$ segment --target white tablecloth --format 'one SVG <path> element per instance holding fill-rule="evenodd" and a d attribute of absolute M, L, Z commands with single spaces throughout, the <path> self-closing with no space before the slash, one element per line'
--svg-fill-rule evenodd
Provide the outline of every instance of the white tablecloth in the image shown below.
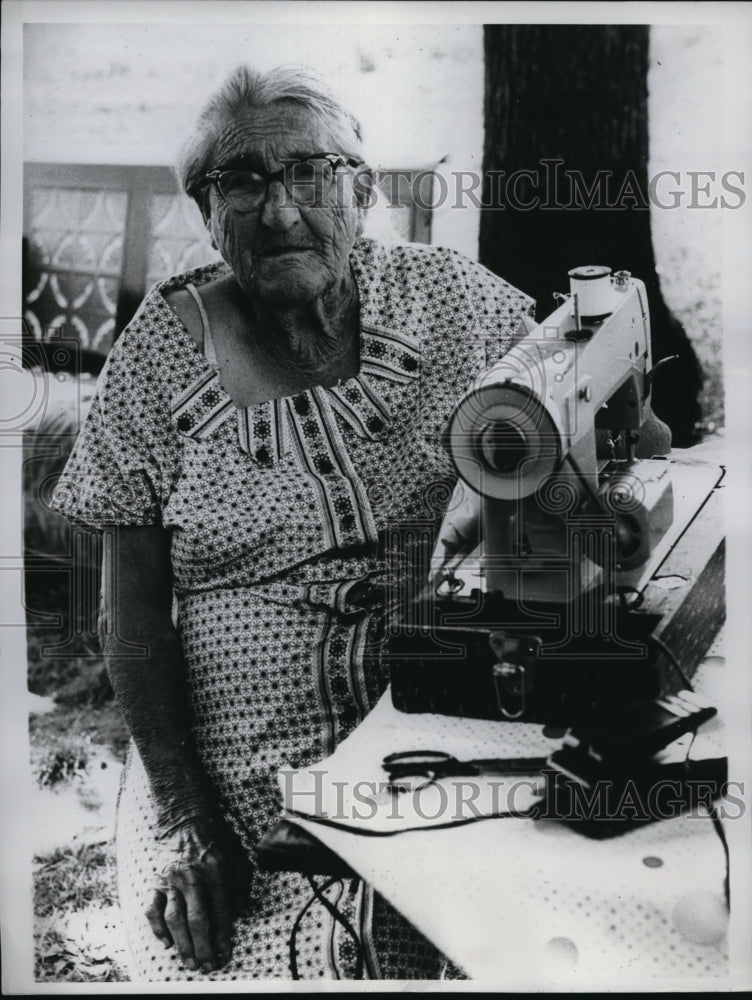
<path fill-rule="evenodd" d="M 377 788 L 386 777 L 379 763 L 388 752 L 430 748 L 467 758 L 547 753 L 561 741 L 545 735 L 539 725 L 402 714 L 392 706 L 388 691 L 366 720 L 331 757 L 306 773 L 282 774 L 281 782 L 288 806 L 296 809 L 295 821 L 337 853 L 473 979 L 527 989 L 578 988 L 675 988 L 705 978 L 709 987 L 727 974 L 726 915 L 724 899 L 725 857 L 722 844 L 706 811 L 652 823 L 608 840 L 593 840 L 558 821 L 521 818 L 494 818 L 443 829 L 429 829 L 451 815 L 454 805 L 449 782 L 444 813 L 427 799 L 417 814 L 409 805 L 410 793 L 395 798 Z M 717 717 L 704 725 L 692 748 L 691 757 L 723 756 L 723 730 Z M 721 657 L 709 657 L 696 676 L 697 689 L 713 689 L 724 668 Z M 300 818 L 300 812 L 325 812 L 346 830 Z M 388 836 L 362 835 L 422 824 L 429 828 Z M 522 807 L 534 798 L 529 780 L 516 797 L 515 806 Z M 365 780 L 372 782 L 365 797 L 352 795 L 353 786 Z"/>

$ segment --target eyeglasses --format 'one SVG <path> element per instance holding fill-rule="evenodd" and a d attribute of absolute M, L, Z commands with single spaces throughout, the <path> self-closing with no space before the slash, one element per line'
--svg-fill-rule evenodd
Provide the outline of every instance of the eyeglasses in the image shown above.
<path fill-rule="evenodd" d="M 266 199 L 270 184 L 274 181 L 280 181 L 295 206 L 323 207 L 330 192 L 336 170 L 341 167 L 358 167 L 364 162 L 332 153 L 317 153 L 300 159 L 283 161 L 284 165 L 279 171 L 269 173 L 255 170 L 229 169 L 218 168 L 207 173 L 204 179 L 212 184 L 226 203 L 236 212 L 250 212 L 258 208 Z"/>

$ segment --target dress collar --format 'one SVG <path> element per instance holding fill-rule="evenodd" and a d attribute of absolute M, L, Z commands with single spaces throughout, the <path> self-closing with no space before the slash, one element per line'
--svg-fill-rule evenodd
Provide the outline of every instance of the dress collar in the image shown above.
<path fill-rule="evenodd" d="M 385 249 L 371 241 L 361 240 L 355 246 L 351 255 L 352 272 L 358 288 L 360 315 L 360 368 L 358 373 L 338 386 L 329 388 L 315 387 L 295 396 L 267 401 L 242 408 L 235 407 L 220 381 L 218 373 L 206 362 L 202 374 L 172 401 L 172 415 L 177 428 L 183 435 L 198 440 L 206 440 L 236 413 L 240 447 L 262 465 L 275 464 L 282 459 L 289 449 L 292 436 L 289 422 L 301 408 L 295 402 L 314 393 L 319 409 L 333 421 L 334 414 L 361 436 L 375 441 L 388 437 L 391 417 L 384 394 L 387 384 L 405 386 L 419 377 L 421 354 L 419 339 L 415 331 L 405 324 L 384 322 L 384 302 L 391 296 L 386 270 Z"/>

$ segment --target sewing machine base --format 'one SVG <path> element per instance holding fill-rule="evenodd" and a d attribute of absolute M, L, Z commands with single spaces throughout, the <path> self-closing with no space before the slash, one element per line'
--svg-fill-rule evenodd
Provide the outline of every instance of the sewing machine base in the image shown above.
<path fill-rule="evenodd" d="M 640 592 L 642 602 L 635 610 L 620 609 L 618 601 L 607 606 L 603 595 L 593 595 L 578 604 L 522 610 L 514 604 L 477 590 L 465 597 L 415 603 L 391 629 L 388 655 L 394 706 L 404 712 L 429 712 L 479 718 L 567 725 L 590 715 L 599 708 L 674 692 L 684 687 L 717 634 L 725 618 L 723 524 L 719 491 L 713 489 L 672 549 Z M 605 626 L 592 627 L 594 610 Z"/>
<path fill-rule="evenodd" d="M 566 724 L 591 713 L 598 705 L 622 702 L 626 689 L 634 699 L 651 698 L 671 687 L 670 678 L 655 665 L 655 649 L 649 646 L 650 635 L 660 620 L 653 614 L 616 615 L 614 637 L 572 635 L 565 609 L 561 611 L 559 625 L 544 629 L 509 606 L 509 602 L 484 600 L 475 622 L 467 621 L 462 627 L 438 625 L 415 631 L 407 621 L 392 637 L 389 654 L 393 703 L 404 712 L 429 712 L 478 718 Z M 448 610 L 439 602 L 431 609 L 437 617 Z M 494 628 L 489 622 L 505 621 L 504 629 Z M 511 652 L 500 655 L 502 645 Z"/>

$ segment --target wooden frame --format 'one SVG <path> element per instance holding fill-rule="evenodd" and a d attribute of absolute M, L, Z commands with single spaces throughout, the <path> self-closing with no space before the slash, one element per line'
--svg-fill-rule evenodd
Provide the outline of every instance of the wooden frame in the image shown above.
<path fill-rule="evenodd" d="M 24 186 L 24 227 L 30 217 L 30 196 L 33 189 L 42 187 L 119 190 L 127 193 L 128 203 L 120 290 L 117 303 L 115 333 L 116 338 L 132 317 L 145 294 L 146 276 L 150 235 L 149 214 L 151 199 L 154 194 L 178 194 L 178 184 L 171 168 L 159 166 L 127 166 L 80 164 L 27 163 L 25 167 Z"/>

